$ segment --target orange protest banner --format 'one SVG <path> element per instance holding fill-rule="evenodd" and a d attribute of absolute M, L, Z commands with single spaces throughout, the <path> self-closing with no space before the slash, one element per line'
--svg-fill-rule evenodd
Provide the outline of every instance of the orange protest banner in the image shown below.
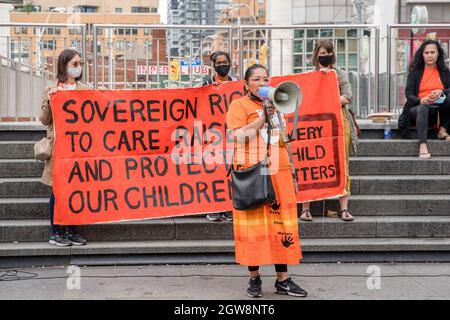
<path fill-rule="evenodd" d="M 233 141 L 226 131 L 225 118 L 230 103 L 243 95 L 243 81 L 190 89 L 134 90 L 99 91 L 94 90 L 60 91 L 53 95 L 51 101 L 56 136 L 53 157 L 53 189 L 55 196 L 55 224 L 74 225 L 186 215 L 230 210 L 232 206 L 230 184 L 226 176 L 231 157 Z M 303 101 L 300 110 L 300 121 L 296 135 L 299 140 L 293 143 L 297 169 L 304 178 L 300 183 L 299 201 L 307 197 L 311 200 L 343 194 L 344 180 L 342 125 L 336 76 L 317 73 L 311 73 L 284 77 L 273 77 L 273 83 L 286 80 L 295 81 L 302 87 Z"/>
<path fill-rule="evenodd" d="M 342 195 L 345 193 L 345 176 L 343 122 L 341 112 L 339 89 L 336 72 L 332 71 L 328 74 L 316 72 L 298 75 L 292 75 L 275 79 L 270 84 L 274 86 L 283 81 L 294 81 L 301 87 L 303 96 L 299 112 L 299 120 L 296 132 L 294 136 L 296 140 L 291 143 L 296 171 L 299 179 L 297 199 L 299 202 L 319 200 Z M 290 132 L 291 132 L 294 118 L 292 114 L 288 119 Z"/>

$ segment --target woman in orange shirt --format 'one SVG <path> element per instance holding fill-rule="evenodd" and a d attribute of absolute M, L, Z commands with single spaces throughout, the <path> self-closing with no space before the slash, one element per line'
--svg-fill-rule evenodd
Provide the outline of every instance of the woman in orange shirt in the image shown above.
<path fill-rule="evenodd" d="M 276 196 L 276 202 L 270 205 L 264 205 L 254 210 L 233 210 L 233 219 L 236 260 L 240 264 L 249 266 L 250 278 L 247 294 L 251 297 L 260 297 L 262 293 L 260 275 L 258 270 L 260 265 L 274 264 L 277 275 L 275 286 L 276 293 L 300 297 L 304 297 L 308 294 L 288 277 L 287 264 L 298 264 L 302 256 L 299 242 L 296 197 L 295 187 L 293 182 L 292 169 L 286 146 L 280 141 L 280 132 L 276 125 L 276 111 L 272 108 L 267 108 L 268 116 L 274 125 L 270 140 L 269 155 L 269 169 Z M 265 158 L 267 145 L 267 126 L 263 102 L 258 95 L 258 88 L 269 85 L 269 77 L 267 69 L 261 65 L 256 64 L 248 68 L 245 74 L 246 89 L 250 93 L 244 97 L 233 101 L 227 113 L 226 121 L 228 129 L 232 130 L 235 138 L 234 168 L 244 169 L 256 164 Z"/>
<path fill-rule="evenodd" d="M 410 124 L 416 124 L 417 132 L 420 142 L 419 159 L 428 159 L 431 157 L 426 143 L 429 124 L 429 119 L 436 119 L 439 112 L 439 129 L 438 138 L 443 140 L 450 141 L 450 136 L 447 131 L 450 124 L 450 70 L 445 64 L 445 55 L 443 50 L 438 41 L 432 40 L 426 40 L 420 47 L 415 54 L 409 72 L 405 91 L 407 102 L 399 119 L 399 130 L 401 135 L 406 138 L 408 137 Z"/>

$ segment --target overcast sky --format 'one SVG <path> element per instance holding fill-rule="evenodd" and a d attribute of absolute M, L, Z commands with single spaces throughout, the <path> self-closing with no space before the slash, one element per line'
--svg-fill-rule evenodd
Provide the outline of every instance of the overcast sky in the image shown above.
<path fill-rule="evenodd" d="M 159 0 L 159 11 L 161 19 L 161 23 L 166 24 L 167 22 L 167 0 Z"/>

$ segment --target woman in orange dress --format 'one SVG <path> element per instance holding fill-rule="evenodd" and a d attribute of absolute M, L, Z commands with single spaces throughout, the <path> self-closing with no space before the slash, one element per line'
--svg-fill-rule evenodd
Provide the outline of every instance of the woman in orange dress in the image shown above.
<path fill-rule="evenodd" d="M 233 210 L 233 219 L 236 261 L 240 264 L 249 266 L 250 278 L 247 294 L 251 297 L 260 297 L 262 293 L 259 266 L 263 265 L 274 264 L 277 275 L 275 286 L 276 293 L 302 297 L 306 296 L 307 292 L 298 286 L 288 275 L 287 264 L 298 264 L 302 257 L 299 240 L 296 195 L 291 166 L 286 146 L 280 142 L 280 131 L 275 125 L 272 131 L 269 152 L 269 171 L 275 191 L 277 201 L 269 206 L 265 205 L 253 210 Z M 229 109 L 226 120 L 228 129 L 233 131 L 235 139 L 235 149 L 234 164 L 235 168 L 244 169 L 256 164 L 265 158 L 267 145 L 267 124 L 265 119 L 263 102 L 258 95 L 258 88 L 269 85 L 269 77 L 267 69 L 261 65 L 256 64 L 248 68 L 245 74 L 246 88 L 249 94 L 232 102 Z M 276 112 L 272 107 L 267 110 L 272 123 L 276 123 Z"/>

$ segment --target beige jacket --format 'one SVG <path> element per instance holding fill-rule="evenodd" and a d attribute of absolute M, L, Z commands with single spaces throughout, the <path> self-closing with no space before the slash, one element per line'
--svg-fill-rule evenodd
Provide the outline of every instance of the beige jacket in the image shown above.
<path fill-rule="evenodd" d="M 41 106 L 41 114 L 40 118 L 39 118 L 43 125 L 47 126 L 47 138 L 51 140 L 52 144 L 52 149 L 53 151 L 54 137 L 54 132 L 53 119 L 52 112 L 50 104 L 50 99 L 48 93 L 51 89 L 56 87 L 46 87 L 44 91 Z M 51 187 L 53 182 L 52 175 L 52 163 L 53 155 L 50 159 L 45 162 L 44 170 L 42 176 L 42 183 Z M 79 82 L 77 82 L 76 88 L 77 90 L 90 89 L 94 89 L 90 86 Z"/>

